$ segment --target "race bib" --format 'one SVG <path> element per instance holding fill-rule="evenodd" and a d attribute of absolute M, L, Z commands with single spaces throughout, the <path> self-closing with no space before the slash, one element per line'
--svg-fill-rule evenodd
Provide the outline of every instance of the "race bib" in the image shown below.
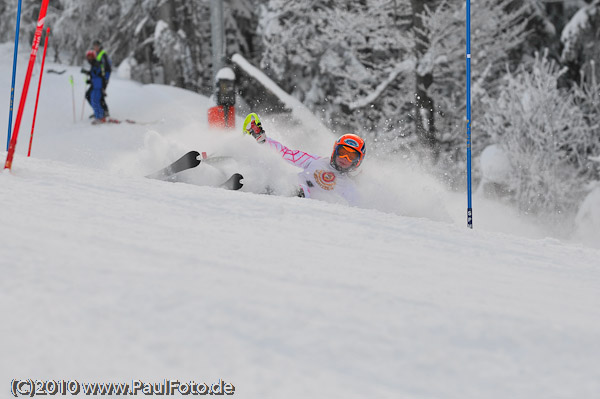
<path fill-rule="evenodd" d="M 335 188 L 336 182 L 336 175 L 332 172 L 321 170 L 316 170 L 313 175 L 315 180 L 320 187 L 325 190 L 331 190 Z"/>

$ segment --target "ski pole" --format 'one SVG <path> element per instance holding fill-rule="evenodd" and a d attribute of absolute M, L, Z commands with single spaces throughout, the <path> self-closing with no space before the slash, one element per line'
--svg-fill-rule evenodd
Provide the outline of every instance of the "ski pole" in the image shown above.
<path fill-rule="evenodd" d="M 85 99 L 86 101 L 85 94 L 82 100 L 81 113 L 81 115 L 80 120 L 83 121 L 84 109 L 85 103 Z"/>
<path fill-rule="evenodd" d="M 18 5 L 15 37 L 14 54 L 11 90 L 10 100 L 9 119 L 8 124 L 7 147 L 7 152 L 9 148 L 9 144 L 11 140 L 12 120 L 13 109 L 15 84 L 16 72 L 17 59 L 18 49 L 19 36 L 20 22 L 21 8 L 22 0 L 18 0 Z"/>
<path fill-rule="evenodd" d="M 30 138 L 28 153 L 28 158 L 31 153 L 32 143 L 37 111 L 38 103 L 42 80 L 44 66 L 48 44 L 48 39 L 50 28 L 47 28 L 46 33 L 44 49 L 40 71 L 40 75 L 38 87 L 34 112 L 32 124 L 32 128 Z"/>
<path fill-rule="evenodd" d="M 74 84 L 74 80 L 72 75 L 70 75 L 69 80 L 70 84 L 72 88 L 72 94 L 73 112 L 73 118 L 74 124 L 76 121 L 76 114 L 75 103 Z"/>

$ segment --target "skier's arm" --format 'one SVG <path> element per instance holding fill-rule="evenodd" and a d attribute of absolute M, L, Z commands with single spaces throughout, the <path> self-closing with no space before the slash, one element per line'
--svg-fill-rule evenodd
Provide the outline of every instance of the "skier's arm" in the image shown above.
<path fill-rule="evenodd" d="M 299 150 L 292 150 L 275 140 L 266 136 L 266 134 L 260 122 L 257 124 L 252 120 L 246 131 L 256 139 L 259 144 L 268 143 L 270 147 L 278 151 L 284 160 L 293 165 L 304 169 L 308 167 L 312 161 L 319 158 L 315 156 Z"/>
<path fill-rule="evenodd" d="M 266 141 L 270 147 L 278 151 L 284 160 L 293 165 L 304 169 L 314 160 L 318 158 L 318 157 L 302 151 L 289 149 L 289 148 L 277 141 L 267 136 Z"/>
<path fill-rule="evenodd" d="M 86 84 L 90 84 L 91 82 L 91 71 L 83 68 L 80 71 L 81 73 L 86 75 L 85 78 L 85 82 Z"/>

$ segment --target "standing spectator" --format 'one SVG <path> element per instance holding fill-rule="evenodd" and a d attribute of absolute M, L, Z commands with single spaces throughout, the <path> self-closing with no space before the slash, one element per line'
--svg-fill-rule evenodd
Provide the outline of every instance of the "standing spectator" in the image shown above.
<path fill-rule="evenodd" d="M 94 118 L 92 124 L 97 124 L 106 122 L 105 112 L 101 104 L 104 78 L 100 63 L 97 59 L 96 54 L 93 50 L 89 50 L 86 54 L 87 60 L 90 64 L 89 78 L 90 88 L 86 94 L 87 98 L 89 92 L 89 100 L 94 112 Z"/>
<path fill-rule="evenodd" d="M 93 44 L 94 50 L 96 54 L 96 58 L 101 68 L 103 79 L 103 84 L 101 101 L 101 105 L 104 111 L 105 118 L 109 116 L 108 108 L 105 100 L 106 94 L 106 90 L 110 77 L 112 70 L 112 63 L 107 53 L 103 48 L 102 43 L 98 40 L 94 40 Z"/>

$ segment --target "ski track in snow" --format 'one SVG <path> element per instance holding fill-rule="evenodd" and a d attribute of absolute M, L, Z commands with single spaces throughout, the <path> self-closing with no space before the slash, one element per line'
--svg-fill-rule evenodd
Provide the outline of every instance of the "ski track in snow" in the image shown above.
<path fill-rule="evenodd" d="M 464 228 L 464 204 L 453 194 L 444 193 L 433 180 L 408 170 L 398 175 L 398 183 L 384 187 L 375 168 L 387 162 L 374 160 L 361 177 L 375 177 L 368 189 L 380 191 L 369 210 L 291 197 L 262 195 L 246 191 L 230 191 L 192 184 L 162 182 L 142 178 L 192 149 L 233 156 L 238 160 L 217 166 L 202 165 L 181 177 L 188 182 L 215 185 L 234 170 L 246 175 L 244 190 L 258 192 L 267 181 L 284 194 L 297 172 L 241 134 L 206 131 L 207 98 L 178 89 L 153 85 L 144 86 L 115 77 L 109 86 L 108 103 L 114 118 L 161 122 L 147 126 L 128 125 L 90 126 L 88 120 L 79 121 L 83 84 L 76 84 L 76 120 L 74 124 L 68 75 L 80 69 L 68 67 L 68 74 L 44 76 L 31 159 L 26 157 L 33 101 L 29 99 L 12 172 L 0 172 L 1 223 L 0 266 L 1 363 L 0 380 L 7 392 L 12 378 L 75 379 L 80 381 L 157 382 L 166 378 L 213 383 L 221 378 L 236 385 L 235 398 L 273 398 L 592 398 L 600 396 L 600 250 L 545 237 L 544 232 L 505 208 L 482 201 L 475 209 L 475 231 Z M 303 137 L 301 130 L 264 118 L 273 136 L 321 155 L 330 152 L 332 136 Z M 10 76 L 12 45 L 0 45 L 2 76 Z M 8 79 L 0 81 L 0 91 L 9 93 Z M 19 62 L 21 73 L 27 60 L 23 52 Z M 64 69 L 47 61 L 48 68 Z"/>

